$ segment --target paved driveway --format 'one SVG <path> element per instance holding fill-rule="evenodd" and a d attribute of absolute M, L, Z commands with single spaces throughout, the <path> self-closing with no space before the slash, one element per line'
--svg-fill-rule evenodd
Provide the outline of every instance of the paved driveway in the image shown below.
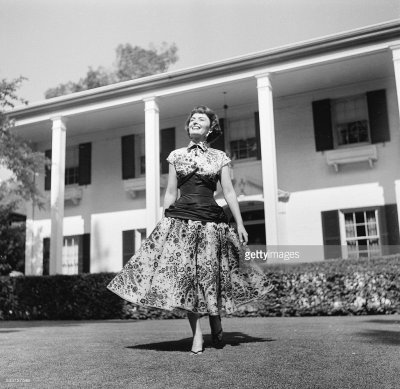
<path fill-rule="evenodd" d="M 13 388 L 239 388 L 400 388 L 400 315 L 386 316 L 271 318 L 223 318 L 226 343 L 225 349 L 219 350 L 208 347 L 203 355 L 190 357 L 191 334 L 187 320 L 124 321 L 120 320 L 96 321 L 16 321 L 0 322 L 0 387 Z M 201 319 L 206 342 L 210 342 L 208 318 Z"/>

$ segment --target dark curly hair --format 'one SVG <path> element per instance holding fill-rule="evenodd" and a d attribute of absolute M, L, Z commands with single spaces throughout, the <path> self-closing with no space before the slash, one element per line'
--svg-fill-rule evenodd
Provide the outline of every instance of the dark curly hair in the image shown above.
<path fill-rule="evenodd" d="M 222 130 L 219 124 L 219 119 L 215 112 L 208 107 L 202 105 L 194 108 L 190 113 L 185 123 L 185 129 L 189 136 L 189 125 L 191 117 L 196 113 L 205 114 L 209 118 L 210 122 L 210 132 L 206 139 L 206 143 L 212 143 L 222 134 Z"/>

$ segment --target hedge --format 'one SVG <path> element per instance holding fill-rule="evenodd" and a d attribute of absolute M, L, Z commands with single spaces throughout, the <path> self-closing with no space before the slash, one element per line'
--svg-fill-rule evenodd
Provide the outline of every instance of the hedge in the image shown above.
<path fill-rule="evenodd" d="M 387 314 L 400 313 L 400 255 L 370 260 L 340 260 L 301 264 L 268 265 L 264 268 L 274 287 L 265 300 L 244 305 L 232 316 L 294 316 Z M 94 274 L 38 276 L 0 277 L 0 320 L 59 320 L 124 319 L 165 319 L 187 317 L 183 311 L 170 312 L 156 309 L 138 308 L 109 291 L 106 286 L 116 273 L 98 273 Z"/>

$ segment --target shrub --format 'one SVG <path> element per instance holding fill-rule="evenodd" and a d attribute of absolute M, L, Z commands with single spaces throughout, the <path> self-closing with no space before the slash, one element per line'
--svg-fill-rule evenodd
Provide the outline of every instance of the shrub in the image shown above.
<path fill-rule="evenodd" d="M 385 314 L 400 313 L 400 256 L 394 256 L 368 261 L 328 261 L 297 265 L 272 265 L 266 267 L 266 273 L 275 287 L 264 300 L 244 305 L 232 316 L 293 316 Z M 79 320 L 102 319 L 167 319 L 187 316 L 183 311 L 170 312 L 156 309 L 136 307 L 108 290 L 106 286 L 116 273 L 98 273 L 96 274 L 38 276 L 9 277 L 5 276 L 0 277 L 0 320 L 61 320 L 74 319 Z"/>

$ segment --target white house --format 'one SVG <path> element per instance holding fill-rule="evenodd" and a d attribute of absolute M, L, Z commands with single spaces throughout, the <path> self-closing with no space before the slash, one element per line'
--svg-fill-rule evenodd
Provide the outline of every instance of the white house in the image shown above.
<path fill-rule="evenodd" d="M 296 247 L 315 247 L 318 258 L 365 256 L 398 252 L 400 248 L 399 219 L 400 189 L 400 21 L 397 20 L 197 67 L 165 73 L 55 98 L 14 109 L 11 115 L 16 119 L 16 133 L 34 142 L 36 148 L 52 157 L 52 169 L 39 174 L 37 183 L 49 195 L 48 209 L 43 212 L 29 204 L 27 212 L 26 274 L 41 274 L 118 271 L 134 252 L 143 237 L 150 233 L 161 216 L 168 167 L 165 159 L 171 150 L 189 144 L 183 127 L 187 115 L 194 106 L 204 104 L 217 111 L 225 129 L 224 137 L 213 147 L 224 149 L 233 157 L 232 175 L 251 243 Z M 222 194 L 217 192 L 218 202 L 224 203 Z"/>

